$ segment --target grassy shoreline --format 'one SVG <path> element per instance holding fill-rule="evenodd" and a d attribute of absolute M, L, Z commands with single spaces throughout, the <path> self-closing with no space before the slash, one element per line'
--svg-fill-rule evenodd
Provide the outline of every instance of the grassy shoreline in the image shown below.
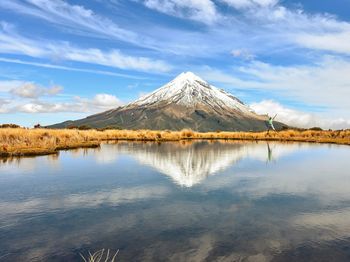
<path fill-rule="evenodd" d="M 196 140 L 241 140 L 264 141 L 300 142 L 323 143 L 330 143 L 335 144 L 350 145 L 350 130 L 328 131 L 323 131 L 307 130 L 303 131 L 293 130 L 262 132 L 213 132 L 201 133 L 190 130 L 175 131 L 131 130 L 107 130 L 103 131 L 91 130 L 59 129 L 35 129 L 13 128 L 0 128 L 0 157 L 27 156 L 54 154 L 61 150 L 66 150 L 84 147 L 99 147 L 101 142 L 112 140 L 145 141 L 154 141 L 158 142 L 167 141 Z"/>

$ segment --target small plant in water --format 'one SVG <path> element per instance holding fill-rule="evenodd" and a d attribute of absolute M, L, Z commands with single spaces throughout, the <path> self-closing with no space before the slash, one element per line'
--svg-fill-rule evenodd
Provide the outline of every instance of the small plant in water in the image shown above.
<path fill-rule="evenodd" d="M 89 252 L 89 256 L 85 257 L 80 253 L 79 253 L 82 258 L 84 262 L 114 262 L 117 255 L 118 255 L 119 251 L 119 249 L 113 254 L 112 252 L 111 254 L 109 248 L 105 254 L 105 249 L 101 249 L 103 250 L 96 251 L 95 253 L 91 254 L 89 250 L 88 254 Z"/>

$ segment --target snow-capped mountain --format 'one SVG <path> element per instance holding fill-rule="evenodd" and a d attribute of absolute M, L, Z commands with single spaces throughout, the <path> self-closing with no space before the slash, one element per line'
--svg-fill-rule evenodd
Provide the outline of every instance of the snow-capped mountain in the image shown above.
<path fill-rule="evenodd" d="M 202 79 L 191 72 L 185 72 L 187 73 L 182 73 L 173 80 L 150 94 L 143 97 L 130 104 L 132 106 L 143 106 L 150 105 L 164 101 L 170 104 L 172 103 L 189 107 L 198 104 L 204 104 L 210 107 L 223 109 L 227 107 L 247 113 L 251 112 L 251 109 L 236 98 L 223 90 L 210 85 Z"/>
<path fill-rule="evenodd" d="M 179 75 L 173 80 L 151 93 L 137 100 L 122 107 L 117 108 L 76 121 L 67 121 L 50 127 L 57 128 L 86 125 L 92 127 L 99 128 L 108 126 L 129 129 L 135 129 L 180 130 L 185 128 L 189 128 L 198 131 L 214 131 L 218 130 L 229 131 L 253 131 L 266 130 L 266 116 L 260 116 L 255 113 L 246 105 L 237 98 L 223 90 L 213 86 L 191 72 L 186 72 Z M 277 128 L 281 127 L 281 124 L 275 123 Z"/>

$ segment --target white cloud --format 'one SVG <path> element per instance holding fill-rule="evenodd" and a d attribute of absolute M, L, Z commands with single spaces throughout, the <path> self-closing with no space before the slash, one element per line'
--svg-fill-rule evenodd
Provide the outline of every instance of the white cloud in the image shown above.
<path fill-rule="evenodd" d="M 97 191 L 92 193 L 88 193 L 64 195 L 60 197 L 59 201 L 52 201 L 49 199 L 36 198 L 28 199 L 22 202 L 6 202 L 4 201 L 0 202 L 0 207 L 3 211 L 2 215 L 10 215 L 19 212 L 23 213 L 44 212 L 48 212 L 56 210 L 66 210 L 75 209 L 79 207 L 89 208 L 101 205 L 116 206 L 133 203 L 147 199 L 154 199 L 161 198 L 171 193 L 169 188 L 162 186 L 145 186 L 139 187 L 135 186 L 135 187 L 113 189 L 107 192 L 105 191 Z"/>
<path fill-rule="evenodd" d="M 273 103 L 264 103 L 261 105 L 274 110 L 270 110 L 273 115 L 276 111 L 286 112 L 285 116 L 283 121 L 289 123 L 299 126 L 320 126 L 324 128 L 350 128 L 350 104 L 348 100 L 350 96 L 350 61 L 331 56 L 325 56 L 317 63 L 309 65 L 294 65 L 278 66 L 254 60 L 245 66 L 237 67 L 231 69 L 230 73 L 207 67 L 201 69 L 199 74 L 204 75 L 206 80 L 216 83 L 243 89 L 245 92 L 254 91 L 266 92 L 265 97 L 258 96 L 263 100 L 271 100 L 270 95 L 281 98 L 278 100 L 286 100 L 297 102 L 302 111 L 308 111 L 304 108 L 322 108 L 322 111 L 315 113 L 299 112 L 286 110 L 278 107 Z"/>
<path fill-rule="evenodd" d="M 94 97 L 93 101 L 96 105 L 108 107 L 114 107 L 120 105 L 121 105 L 121 101 L 117 98 L 115 96 L 107 94 L 98 94 Z"/>
<path fill-rule="evenodd" d="M 39 86 L 34 83 L 30 82 L 26 82 L 12 89 L 11 90 L 10 92 L 15 95 L 24 98 L 37 98 L 41 96 L 50 95 L 56 95 L 61 92 L 63 88 L 59 86 L 54 86 L 47 88 Z"/>
<path fill-rule="evenodd" d="M 114 39 L 128 41 L 133 44 L 159 51 L 163 53 L 205 57 L 226 53 L 245 46 L 257 57 L 261 54 L 266 55 L 285 51 L 285 47 L 291 49 L 299 47 L 310 48 L 316 50 L 342 49 L 345 44 L 334 43 L 335 47 L 318 41 L 318 37 L 328 34 L 333 37 L 342 32 L 346 36 L 350 30 L 350 23 L 338 20 L 335 16 L 324 14 L 307 14 L 301 9 L 293 9 L 283 6 L 283 2 L 275 0 L 219 0 L 239 9 L 236 13 L 221 12 L 217 4 L 220 1 L 206 0 L 193 0 L 189 1 L 181 0 L 134 0 L 142 3 L 151 9 L 174 16 L 202 22 L 210 26 L 207 31 L 182 29 L 174 27 L 169 27 L 165 24 L 156 24 L 152 21 L 145 20 L 145 23 L 149 23 L 151 30 L 146 30 L 142 27 L 130 25 L 134 32 L 122 29 L 112 21 L 96 14 L 91 10 L 83 6 L 71 5 L 64 1 L 28 0 L 24 3 L 17 0 L 5 0 L 0 2 L 0 8 L 6 8 L 21 14 L 25 14 L 57 24 L 62 28 L 68 28 L 70 33 L 80 33 L 89 31 L 89 36 L 96 37 L 105 34 L 109 40 Z M 21 48 L 34 54 L 41 51 L 32 45 L 25 45 Z M 118 29 L 125 30 L 126 34 L 113 32 Z M 306 34 L 313 36 L 315 40 L 305 39 Z M 345 40 L 348 39 L 338 35 L 336 40 Z M 6 47 L 12 49 L 11 44 Z M 60 57 L 58 53 L 54 59 Z M 108 53 L 103 57 L 109 57 Z"/>
<path fill-rule="evenodd" d="M 0 57 L 0 62 L 13 63 L 18 64 L 27 65 L 46 68 L 63 70 L 77 72 L 83 72 L 88 73 L 105 75 L 112 76 L 116 76 L 125 78 L 136 79 L 146 79 L 145 77 L 141 77 L 133 75 L 125 74 L 121 73 L 117 73 L 109 71 L 90 69 L 80 68 L 64 66 L 52 64 L 44 63 L 33 62 L 16 59 L 12 59 L 8 58 Z M 0 85 L 0 92 L 1 90 L 1 83 Z"/>
<path fill-rule="evenodd" d="M 53 23 L 74 33 L 87 33 L 91 36 L 106 36 L 110 39 L 128 41 L 152 48 L 156 46 L 158 51 L 169 54 L 179 54 L 194 57 L 214 57 L 231 52 L 233 56 L 249 60 L 244 67 L 236 68 L 229 74 L 219 70 L 207 70 L 206 79 L 249 89 L 267 90 L 291 100 L 303 103 L 309 107 L 313 105 L 327 107 L 328 112 L 345 119 L 350 118 L 350 105 L 347 98 L 350 94 L 350 77 L 348 73 L 350 69 L 350 63 L 347 56 L 325 57 L 323 52 L 327 51 L 350 55 L 349 42 L 350 23 L 328 14 L 309 14 L 300 8 L 293 9 L 283 5 L 283 1 L 271 0 L 207 0 L 203 1 L 197 0 L 186 1 L 182 0 L 138 0 L 151 9 L 174 16 L 203 22 L 208 25 L 204 30 L 180 29 L 175 26 L 168 27 L 164 24 L 159 25 L 147 20 L 152 29 L 146 30 L 131 26 L 136 33 L 122 29 L 114 22 L 100 16 L 83 6 L 71 5 L 61 0 L 54 1 L 42 0 L 11 1 L 5 0 L 0 2 L 0 6 L 21 14 L 25 14 Z M 132 56 L 118 50 L 104 50 L 93 48 L 82 49 L 74 45 L 62 42 L 50 42 L 17 35 L 10 24 L 2 23 L 0 34 L 0 52 L 11 54 L 22 54 L 33 57 L 56 60 L 60 59 L 132 70 L 166 72 L 172 68 L 166 61 L 144 57 Z M 294 65 L 282 66 L 251 60 L 256 56 L 272 57 L 270 61 L 275 61 L 273 55 L 278 53 L 294 55 L 293 51 L 297 51 L 297 61 L 303 56 L 304 65 Z M 217 5 L 220 1 L 237 9 L 232 13 L 221 13 Z M 308 53 L 304 48 L 318 51 L 317 55 Z M 182 56 L 178 56 L 178 64 L 180 68 Z M 152 40 L 145 38 L 152 35 Z"/>
<path fill-rule="evenodd" d="M 112 21 L 96 14 L 91 10 L 79 5 L 71 5 L 65 1 L 59 0 L 52 1 L 50 0 L 26 0 L 22 1 L 14 0 L 2 0 L 0 3 L 0 7 L 11 10 L 18 13 L 35 17 L 58 25 L 62 28 L 65 28 L 71 30 L 76 30 L 77 33 L 81 33 L 94 32 L 94 37 L 97 35 L 129 42 L 136 44 L 138 43 L 138 38 L 135 33 L 120 27 Z"/>
<path fill-rule="evenodd" d="M 350 22 L 342 21 L 335 16 L 328 14 L 308 14 L 302 9 L 290 9 L 284 6 L 278 4 L 267 8 L 248 10 L 245 16 L 258 22 L 262 25 L 261 30 L 258 34 L 266 33 L 270 36 L 272 35 L 273 39 L 280 40 L 280 42 L 276 42 L 277 45 L 300 47 L 316 50 L 327 51 L 349 54 L 350 50 L 348 43 L 350 40 Z"/>
<path fill-rule="evenodd" d="M 42 48 L 41 48 L 39 43 L 36 43 L 28 39 L 23 38 L 15 34 L 13 26 L 7 23 L 1 22 L 0 25 L 0 52 L 3 53 L 13 53 L 18 54 L 16 53 L 24 54 L 35 57 L 37 56 L 39 57 L 43 55 L 44 55 Z"/>
<path fill-rule="evenodd" d="M 15 80 L 0 80 L 0 92 L 9 92 L 13 89 L 18 87 L 24 83 L 23 81 Z"/>
<path fill-rule="evenodd" d="M 337 53 L 350 54 L 350 26 L 349 29 L 346 31 L 331 33 L 317 34 L 302 34 L 298 36 L 296 41 L 300 44 L 308 48 L 312 49 L 316 49 L 335 52 Z"/>
<path fill-rule="evenodd" d="M 41 113 L 58 112 L 63 111 L 63 108 L 61 104 L 51 104 L 38 101 L 34 102 L 32 102 L 17 106 L 18 107 L 12 108 L 12 110 L 10 111 L 15 112 L 34 113 Z"/>
<path fill-rule="evenodd" d="M 10 101 L 5 99 L 0 98 L 0 114 L 3 113 L 7 113 L 8 111 L 7 105 L 11 102 Z"/>
<path fill-rule="evenodd" d="M 339 58 L 329 56 L 324 58 L 319 62 L 312 65 L 306 65 L 276 66 L 269 64 L 255 61 L 248 66 L 239 68 L 240 72 L 256 80 L 255 87 L 261 89 L 267 89 L 281 92 L 282 96 L 305 102 L 308 104 L 323 106 L 335 109 L 339 109 L 350 110 L 350 105 L 347 98 L 350 97 L 350 76 L 348 72 L 350 72 L 350 62 Z"/>
<path fill-rule="evenodd" d="M 84 49 L 74 47 L 65 42 L 48 42 L 30 39 L 20 36 L 6 25 L 6 26 L 0 25 L 0 53 L 19 54 L 40 58 L 47 58 L 56 60 L 59 59 L 86 63 L 102 65 L 123 69 L 127 69 L 143 71 L 147 71 L 152 70 L 158 72 L 168 72 L 172 67 L 164 61 L 142 57 L 130 56 L 122 53 L 118 50 L 113 49 L 108 51 L 103 51 L 99 49 L 92 48 Z"/>
<path fill-rule="evenodd" d="M 97 94 L 91 99 L 76 97 L 72 100 L 65 102 L 49 102 L 38 100 L 27 102 L 25 101 L 20 103 L 20 104 L 10 108 L 6 111 L 16 113 L 14 112 L 33 113 L 56 113 L 60 112 L 85 113 L 94 113 L 104 111 L 121 106 L 123 103 L 115 96 L 107 94 Z"/>
<path fill-rule="evenodd" d="M 218 11 L 217 6 L 214 1 L 210 0 L 143 0 L 144 5 L 149 8 L 169 15 L 187 19 L 189 19 L 204 23 L 212 26 L 216 22 L 225 18 L 225 16 Z M 224 3 L 237 9 L 242 9 L 262 7 L 266 8 L 276 6 L 279 0 L 220 0 Z"/>
<path fill-rule="evenodd" d="M 220 0 L 238 10 L 241 23 L 236 25 L 243 29 L 242 40 L 238 41 L 246 46 L 248 45 L 254 49 L 254 53 L 258 52 L 260 53 L 273 52 L 277 49 L 300 47 L 320 51 L 328 51 L 349 54 L 350 50 L 348 45 L 350 32 L 350 22 L 342 21 L 335 16 L 328 14 L 312 14 L 306 13 L 302 8 L 289 8 L 285 6 L 279 0 L 266 0 L 262 1 L 256 0 Z"/>
<path fill-rule="evenodd" d="M 68 46 L 62 49 L 65 51 L 63 58 L 67 60 L 83 62 L 87 63 L 98 64 L 119 68 L 123 69 L 142 70 L 142 71 L 155 70 L 158 72 L 167 72 L 171 70 L 171 66 L 165 62 L 144 57 L 136 57 L 130 56 L 123 54 L 118 50 L 104 51 L 97 49 L 79 49 Z"/>
<path fill-rule="evenodd" d="M 328 119 L 326 118 L 322 118 L 316 114 L 313 114 L 291 109 L 284 106 L 277 102 L 270 100 L 266 100 L 256 103 L 252 103 L 250 106 L 256 113 L 261 114 L 268 114 L 271 116 L 277 114 L 276 121 L 280 121 L 291 126 L 307 128 L 314 127 L 320 127 L 326 129 L 330 128 L 335 129 L 345 129 L 350 128 L 350 119 L 347 120 L 342 118 L 332 118 Z"/>
<path fill-rule="evenodd" d="M 303 65 L 290 65 L 282 66 L 265 63 L 255 60 L 244 66 L 234 68 L 228 73 L 207 67 L 202 70 L 202 74 L 205 75 L 207 80 L 214 81 L 220 83 L 229 84 L 237 88 L 244 88 L 251 90 L 271 91 L 276 95 L 296 101 L 302 102 L 308 105 L 325 107 L 329 110 L 346 113 L 344 117 L 350 117 L 350 105 L 347 98 L 350 97 L 350 61 L 337 57 L 329 56 L 325 56 L 318 62 L 313 64 Z"/>
<path fill-rule="evenodd" d="M 219 17 L 216 7 L 213 1 L 209 0 L 145 0 L 143 4 L 147 7 L 169 15 L 184 18 L 188 18 L 192 20 L 198 21 L 203 23 L 210 24 L 214 23 Z"/>
<path fill-rule="evenodd" d="M 245 49 L 235 49 L 231 51 L 231 55 L 236 58 L 241 58 L 245 60 L 251 60 L 255 58 L 255 56 L 249 51 Z"/>
<path fill-rule="evenodd" d="M 272 7 L 276 5 L 279 1 L 277 0 L 220 0 L 223 2 L 237 9 L 247 8 L 266 7 Z"/>
<path fill-rule="evenodd" d="M 346 45 L 350 28 L 350 23 L 342 21 L 333 16 L 326 14 L 308 14 L 301 9 L 291 8 L 284 6 L 282 1 L 274 0 L 222 0 L 218 1 L 208 0 L 134 0 L 142 3 L 151 9 L 174 16 L 197 21 L 210 25 L 210 30 L 205 31 L 181 30 L 161 24 L 150 24 L 152 30 L 146 30 L 142 27 L 136 26 L 130 26 L 134 31 L 122 29 L 114 21 L 100 16 L 84 6 L 70 4 L 61 0 L 54 1 L 44 0 L 27 0 L 23 1 L 13 0 L 5 0 L 0 2 L 0 7 L 22 14 L 29 15 L 56 24 L 61 28 L 69 29 L 71 33 L 86 33 L 91 37 L 105 36 L 109 39 L 120 40 L 144 47 L 167 53 L 187 55 L 214 56 L 219 53 L 224 53 L 247 45 L 256 55 L 276 52 L 281 49 L 288 48 L 303 47 L 318 50 L 348 50 Z M 239 10 L 234 13 L 220 12 L 217 2 L 223 2 Z M 25 45 L 26 51 L 34 53 L 41 52 L 33 46 Z M 321 42 L 324 36 L 328 36 L 324 40 L 332 38 L 336 42 Z M 10 44 L 8 48 L 13 48 Z"/>
<path fill-rule="evenodd" d="M 68 112 L 79 113 L 77 112 L 86 113 L 94 113 L 103 111 L 118 107 L 124 104 L 122 101 L 113 95 L 103 93 L 97 94 L 91 98 L 76 97 L 66 96 L 62 97 L 58 100 L 54 97 L 64 89 L 60 86 L 44 87 L 32 82 L 14 80 L 12 81 L 0 81 L 0 113 L 15 113 L 19 112 L 28 113 L 49 113 Z"/>

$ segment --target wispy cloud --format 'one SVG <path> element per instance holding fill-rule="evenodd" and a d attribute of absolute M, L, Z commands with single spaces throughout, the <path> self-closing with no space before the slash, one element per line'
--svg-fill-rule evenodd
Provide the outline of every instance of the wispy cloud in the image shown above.
<path fill-rule="evenodd" d="M 231 55 L 236 58 L 240 58 L 246 60 L 251 60 L 255 58 L 254 54 L 252 54 L 249 50 L 245 49 L 235 49 L 231 51 Z"/>
<path fill-rule="evenodd" d="M 105 75 L 114 76 L 133 79 L 146 79 L 146 77 L 142 77 L 135 75 L 119 73 L 117 73 L 109 71 L 98 70 L 92 69 L 78 68 L 59 65 L 45 63 L 33 62 L 16 59 L 15 59 L 0 57 L 0 62 L 11 63 L 26 65 L 30 65 L 31 66 L 47 68 L 63 70 L 68 71 L 83 72 L 88 73 Z"/>
<path fill-rule="evenodd" d="M 109 40 L 125 41 L 136 46 L 141 46 L 162 53 L 201 57 L 215 56 L 219 54 L 228 53 L 232 50 L 243 49 L 249 49 L 255 55 L 272 53 L 279 49 L 300 47 L 317 50 L 331 51 L 344 49 L 348 52 L 346 44 L 340 44 L 340 40 L 347 40 L 347 35 L 350 31 L 350 23 L 338 20 L 335 16 L 324 14 L 307 14 L 301 9 L 293 8 L 287 8 L 283 3 L 276 0 L 223 0 L 217 1 L 207 0 L 203 1 L 195 0 L 188 1 L 178 0 L 165 1 L 161 0 L 134 0 L 153 10 L 184 19 L 197 21 L 207 25 L 209 30 L 183 30 L 174 26 L 169 27 L 164 24 L 149 24 L 152 31 L 130 25 L 128 30 L 121 28 L 116 22 L 99 15 L 84 6 L 70 4 L 61 0 L 54 1 L 42 0 L 26 0 L 21 2 L 17 0 L 5 0 L 0 2 L 0 8 L 5 8 L 20 14 L 24 14 L 59 25 L 61 29 L 68 28 L 70 33 L 86 33 L 91 37 L 105 36 Z M 236 11 L 232 12 L 222 12 L 219 3 L 224 3 Z M 326 36 L 335 40 L 329 45 L 321 42 L 322 38 Z M 41 51 L 25 45 L 29 52 L 36 53 Z"/>
<path fill-rule="evenodd" d="M 326 56 L 319 62 L 312 65 L 303 65 L 277 66 L 256 61 L 252 63 L 248 66 L 239 68 L 240 72 L 251 78 L 256 79 L 256 87 L 279 92 L 280 96 L 291 98 L 313 105 L 325 106 L 331 109 L 341 109 L 350 110 L 350 106 L 347 99 L 350 95 L 350 75 L 346 72 L 350 72 L 350 61 L 345 60 L 330 56 Z"/>
<path fill-rule="evenodd" d="M 256 8 L 261 8 L 272 7 L 276 5 L 280 1 L 276 0 L 220 0 L 223 2 L 230 6 L 231 6 L 237 9 Z"/>
<path fill-rule="evenodd" d="M 350 107 L 348 102 L 350 77 L 348 73 L 350 69 L 349 48 L 350 23 L 335 16 L 323 13 L 308 13 L 300 6 L 287 5 L 285 1 L 271 0 L 169 0 L 134 0 L 132 5 L 140 5 L 132 18 L 126 17 L 132 12 L 126 9 L 125 18 L 109 14 L 105 16 L 106 6 L 96 11 L 92 3 L 76 4 L 62 0 L 2 0 L 0 4 L 0 8 L 26 17 L 30 21 L 40 21 L 45 23 L 45 29 L 50 28 L 65 34 L 46 34 L 40 37 L 40 32 L 29 37 L 26 33 L 27 26 L 15 21 L 21 33 L 18 33 L 12 24 L 1 22 L 0 39 L 0 53 L 7 54 L 0 61 L 47 68 L 128 77 L 132 76 L 110 70 L 100 70 L 101 66 L 116 69 L 156 73 L 160 73 L 184 70 L 200 71 L 205 79 L 239 88 L 245 92 L 265 91 L 281 101 L 292 101 L 300 105 L 300 112 L 313 106 L 325 108 L 321 115 L 332 114 L 346 119 L 350 117 Z M 76 44 L 74 34 L 89 40 L 96 37 L 97 41 Z M 156 12 L 182 19 L 182 23 L 176 24 L 173 19 L 164 19 L 164 15 L 156 15 Z M 137 16 L 143 16 L 142 22 L 126 24 L 124 19 L 133 19 Z M 113 12 L 122 12 L 128 6 L 118 2 Z M 256 101 L 273 99 L 259 96 Z M 89 64 L 89 68 L 75 68 L 86 66 L 80 64 Z M 56 40 L 62 36 L 68 41 Z M 75 62 L 73 66 L 67 66 L 69 62 Z M 153 15 L 142 15 L 152 11 Z M 143 90 L 135 90 L 136 94 Z M 15 60 L 11 55 L 17 55 Z M 47 35 L 53 39 L 47 39 Z"/>
<path fill-rule="evenodd" d="M 350 105 L 347 100 L 350 95 L 350 75 L 347 73 L 350 72 L 350 61 L 331 56 L 325 56 L 319 62 L 309 65 L 290 65 L 283 66 L 270 64 L 255 60 L 246 65 L 232 68 L 229 73 L 209 68 L 202 69 L 202 74 L 206 76 L 208 80 L 231 85 L 238 88 L 243 88 L 251 90 L 272 91 L 280 97 L 286 99 L 303 102 L 307 105 L 315 105 L 327 107 L 331 110 L 343 110 L 343 112 L 350 112 Z"/>
<path fill-rule="evenodd" d="M 223 53 L 232 50 L 238 50 L 251 49 L 251 53 L 260 54 L 275 53 L 276 49 L 295 48 L 303 48 L 315 50 L 343 52 L 349 53 L 347 42 L 350 29 L 350 22 L 340 21 L 337 17 L 327 14 L 309 14 L 300 8 L 288 8 L 281 2 L 277 0 L 221 0 L 217 2 L 209 0 L 203 1 L 190 1 L 174 0 L 170 1 L 154 0 L 140 1 L 145 5 L 150 8 L 168 15 L 201 22 L 208 26 L 208 30 L 202 34 L 197 32 L 196 39 L 200 41 L 201 56 L 207 56 L 208 54 L 217 55 L 219 50 Z M 187 50 L 189 55 L 193 55 L 191 49 L 198 54 L 198 50 L 191 43 L 197 44 L 191 37 L 184 32 L 176 32 L 177 39 L 172 39 L 172 43 L 164 42 L 167 46 L 178 47 L 182 46 L 182 41 L 192 47 Z M 219 2 L 226 4 L 236 12 L 222 12 L 218 5 Z M 214 38 L 216 42 L 221 44 L 219 48 L 210 40 Z M 175 32 L 172 28 L 168 28 L 170 37 Z"/>
<path fill-rule="evenodd" d="M 340 32 L 329 33 L 321 34 L 302 34 L 297 37 L 296 41 L 300 44 L 308 48 L 334 52 L 342 54 L 350 55 L 350 24 L 347 30 L 345 29 Z"/>
<path fill-rule="evenodd" d="M 80 49 L 68 46 L 62 49 L 66 52 L 64 58 L 68 60 L 88 63 L 97 64 L 119 68 L 124 69 L 139 70 L 143 71 L 154 70 L 157 72 L 167 72 L 171 70 L 171 66 L 167 63 L 163 61 L 144 57 L 138 57 L 130 56 L 123 54 L 118 50 L 104 51 L 99 50 L 101 49 Z"/>
<path fill-rule="evenodd" d="M 171 66 L 165 62 L 160 60 L 147 58 L 148 57 L 137 57 L 124 54 L 119 50 L 112 49 L 112 50 L 105 51 L 95 48 L 90 48 L 84 49 L 73 46 L 66 42 L 49 42 L 41 40 L 36 40 L 23 37 L 17 34 L 12 27 L 7 24 L 2 24 L 0 34 L 0 53 L 19 54 L 39 58 L 58 59 L 79 62 L 108 66 L 123 69 L 143 71 L 153 70 L 156 72 L 167 72 L 171 70 Z"/>
<path fill-rule="evenodd" d="M 72 30 L 76 30 L 77 33 L 87 33 L 94 32 L 96 38 L 96 33 L 100 36 L 117 39 L 117 40 L 126 41 L 136 44 L 138 39 L 137 34 L 128 30 L 122 28 L 109 19 L 100 16 L 96 14 L 91 10 L 79 5 L 73 5 L 61 0 L 50 1 L 52 0 L 26 0 L 22 1 L 14 0 L 4 0 L 0 2 L 0 7 L 6 9 L 22 14 L 23 14 L 38 18 L 67 29 Z"/>
<path fill-rule="evenodd" d="M 29 56 L 35 57 L 39 57 L 44 55 L 44 51 L 42 48 L 40 43 L 20 36 L 15 33 L 15 29 L 13 25 L 6 22 L 0 22 L 0 53 L 6 53 L 25 54 Z"/>
<path fill-rule="evenodd" d="M 198 70 L 199 74 L 204 76 L 209 81 L 239 89 L 245 90 L 245 92 L 254 91 L 260 91 L 266 94 L 255 98 L 256 102 L 252 104 L 253 108 L 259 113 L 279 114 L 279 120 L 295 126 L 304 127 L 320 126 L 323 128 L 350 128 L 350 105 L 348 101 L 350 94 L 350 61 L 330 56 L 325 56 L 317 63 L 310 65 L 294 65 L 278 66 L 255 60 L 244 66 L 234 67 L 228 72 L 215 69 L 209 67 L 205 67 Z M 271 94 L 274 94 L 274 100 L 277 96 L 279 101 L 291 101 L 298 104 L 299 110 L 295 110 L 284 106 L 277 101 L 272 101 Z M 310 108 L 322 108 L 322 111 L 310 112 Z"/>
<path fill-rule="evenodd" d="M 180 0 L 144 0 L 143 2 L 146 7 L 150 8 L 169 15 L 178 17 L 182 18 L 186 18 L 203 23 L 208 24 L 213 24 L 218 20 L 220 16 L 213 1 L 209 0 L 186 0 L 188 1 Z"/>

